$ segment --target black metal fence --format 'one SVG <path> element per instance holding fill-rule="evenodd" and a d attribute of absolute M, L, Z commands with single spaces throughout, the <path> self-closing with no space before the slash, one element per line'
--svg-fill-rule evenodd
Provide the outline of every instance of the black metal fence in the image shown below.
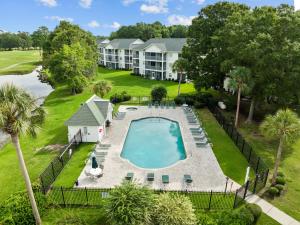
<path fill-rule="evenodd" d="M 101 189 L 79 188 L 52 187 L 48 195 L 48 198 L 52 204 L 66 207 L 75 206 L 103 206 L 103 201 L 108 197 L 110 192 L 113 189 Z M 169 193 L 175 193 L 189 197 L 195 209 L 212 210 L 220 210 L 233 209 L 235 202 L 235 195 L 230 192 L 219 192 L 211 191 L 207 192 L 191 191 L 166 191 Z M 155 190 L 156 195 L 164 192 L 164 190 Z"/>
<path fill-rule="evenodd" d="M 233 124 L 226 120 L 225 116 L 223 115 L 217 107 L 209 107 L 209 110 L 212 112 L 216 119 L 223 128 L 231 138 L 244 156 L 255 173 L 255 178 L 242 186 L 237 192 L 239 196 L 247 196 L 247 192 L 255 193 L 259 191 L 265 187 L 267 180 L 269 172 L 269 168 L 265 163 L 262 158 L 257 155 L 252 148 L 234 126 Z M 241 194 L 238 193 L 241 192 Z"/>
<path fill-rule="evenodd" d="M 42 173 L 39 178 L 40 180 L 41 187 L 44 194 L 49 190 L 52 184 L 53 184 L 57 177 L 60 173 L 71 157 L 72 155 L 70 151 L 69 152 L 70 148 L 73 152 L 74 151 L 82 141 L 82 139 L 81 130 L 79 130 L 77 134 L 73 137 L 67 147 L 61 152 L 59 156 L 55 157 L 45 170 Z"/>

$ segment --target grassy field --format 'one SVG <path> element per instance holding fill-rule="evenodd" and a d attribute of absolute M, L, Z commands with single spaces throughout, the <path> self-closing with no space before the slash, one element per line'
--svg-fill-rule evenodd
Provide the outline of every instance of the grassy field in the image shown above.
<path fill-rule="evenodd" d="M 282 158 L 282 162 L 280 166 L 280 170 L 285 174 L 287 182 L 287 191 L 285 191 L 283 195 L 273 200 L 269 199 L 267 200 L 288 214 L 294 217 L 295 219 L 300 220 L 300 175 L 300 139 L 292 146 L 284 149 L 284 152 Z M 240 130 L 243 135 L 246 139 L 251 145 L 257 154 L 264 158 L 270 169 L 273 169 L 274 162 L 274 158 L 277 150 L 278 141 L 271 141 L 267 139 L 260 133 L 258 128 L 258 124 L 248 125 L 242 124 Z"/>
<path fill-rule="evenodd" d="M 92 94 L 92 86 L 87 87 L 82 94 L 75 95 L 71 95 L 65 86 L 58 86 L 47 98 L 44 105 L 47 112 L 46 120 L 38 135 L 35 139 L 25 136 L 21 137 L 21 145 L 30 176 L 32 181 L 35 181 L 43 170 L 56 155 L 56 152 L 38 151 L 40 149 L 49 145 L 59 144 L 63 145 L 67 143 L 67 129 L 64 125 L 64 123 L 71 115 L 77 111 L 81 103 L 86 101 Z M 177 91 L 177 86 L 175 82 L 161 81 L 149 81 L 135 76 L 131 76 L 129 71 L 112 71 L 100 69 L 95 81 L 102 79 L 110 80 L 114 86 L 112 93 L 125 90 L 132 95 L 148 95 L 152 86 L 159 83 L 167 86 L 170 95 L 175 96 Z M 0 163 L 1 167 L 0 174 L 0 201 L 5 199 L 11 194 L 17 191 L 24 189 L 24 183 L 19 168 L 15 151 L 12 144 L 8 144 L 0 150 Z M 193 84 L 184 84 L 182 89 L 186 92 L 194 92 Z M 70 182 L 73 182 L 73 178 L 70 178 Z"/>
<path fill-rule="evenodd" d="M 17 74 L 26 74 L 32 72 L 37 66 L 40 62 L 41 58 L 39 50 L 32 50 L 28 51 L 0 51 L 0 75 Z"/>
<path fill-rule="evenodd" d="M 231 139 L 223 129 L 218 123 L 214 117 L 208 109 L 202 109 L 198 111 L 198 114 L 208 135 L 208 136 L 213 144 L 213 150 L 220 165 L 225 175 L 229 176 L 232 179 L 241 184 L 244 182 L 244 178 L 246 169 L 248 165 L 247 161 Z"/>

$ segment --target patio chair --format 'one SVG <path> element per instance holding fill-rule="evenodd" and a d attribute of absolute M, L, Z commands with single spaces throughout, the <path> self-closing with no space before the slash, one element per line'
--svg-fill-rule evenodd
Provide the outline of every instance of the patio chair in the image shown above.
<path fill-rule="evenodd" d="M 199 142 L 196 143 L 196 147 L 202 147 L 207 145 L 208 143 L 207 138 L 206 140 Z"/>
<path fill-rule="evenodd" d="M 169 182 L 169 175 L 162 175 L 162 183 L 164 184 L 168 184 Z"/>
<path fill-rule="evenodd" d="M 147 180 L 150 181 L 154 181 L 154 173 L 148 173 L 147 176 Z"/>
<path fill-rule="evenodd" d="M 191 175 L 185 174 L 184 177 L 184 181 L 188 184 L 192 183 L 193 181 Z"/>
<path fill-rule="evenodd" d="M 125 177 L 126 180 L 131 181 L 133 179 L 134 173 L 130 172 L 128 173 L 127 174 Z"/>

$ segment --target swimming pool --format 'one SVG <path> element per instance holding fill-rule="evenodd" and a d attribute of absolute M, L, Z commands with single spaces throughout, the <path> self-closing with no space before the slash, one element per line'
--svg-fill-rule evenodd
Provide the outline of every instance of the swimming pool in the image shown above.
<path fill-rule="evenodd" d="M 186 155 L 181 133 L 180 128 L 178 122 L 169 120 L 164 118 L 156 117 L 150 117 L 137 120 L 133 120 L 130 125 L 124 145 L 121 153 L 121 157 L 127 159 L 132 163 L 139 167 L 148 169 L 163 168 L 171 165 L 177 162 L 177 161 L 185 159 Z"/>

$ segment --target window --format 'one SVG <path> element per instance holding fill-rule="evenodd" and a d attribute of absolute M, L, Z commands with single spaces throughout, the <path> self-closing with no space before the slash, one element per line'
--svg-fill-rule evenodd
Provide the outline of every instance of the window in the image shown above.
<path fill-rule="evenodd" d="M 82 128 L 84 129 L 84 133 L 85 135 L 89 132 L 88 131 L 87 127 Z"/>

